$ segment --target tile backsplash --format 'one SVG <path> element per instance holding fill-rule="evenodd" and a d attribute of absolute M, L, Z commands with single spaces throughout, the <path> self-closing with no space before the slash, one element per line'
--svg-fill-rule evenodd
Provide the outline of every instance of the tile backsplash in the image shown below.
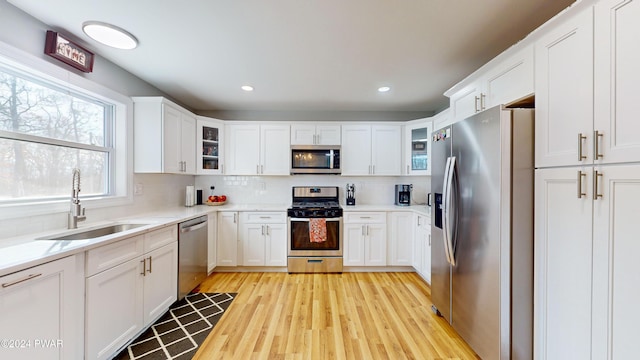
<path fill-rule="evenodd" d="M 235 204 L 291 204 L 291 186 L 339 186 L 340 203 L 344 204 L 346 183 L 354 183 L 356 187 L 356 204 L 363 205 L 394 204 L 394 184 L 413 184 L 412 204 L 425 204 L 430 187 L 430 176 L 408 177 L 346 177 L 330 175 L 262 176 L 200 176 L 157 174 L 135 174 L 133 182 L 143 194 L 133 196 L 134 202 L 130 205 L 95 208 L 87 207 L 87 221 L 79 226 L 85 226 L 93 222 L 110 220 L 158 210 L 164 207 L 185 206 L 185 186 L 194 184 L 197 189 L 202 189 L 204 197 L 209 196 L 210 186 L 215 186 L 214 194 L 224 194 L 228 196 L 228 202 Z M 0 219 L 0 244 L 3 239 L 26 234 L 58 229 L 65 229 L 67 225 L 67 212 L 58 212 L 50 214 L 39 215 L 10 219 Z"/>
<path fill-rule="evenodd" d="M 426 176 L 408 177 L 346 177 L 330 175 L 297 175 L 291 176 L 198 176 L 195 183 L 197 189 L 202 189 L 205 196 L 209 195 L 209 189 L 211 185 L 215 186 L 214 193 L 218 195 L 227 195 L 229 203 L 238 204 L 254 204 L 258 203 L 273 204 L 289 204 L 291 200 L 291 186 L 339 186 L 340 203 L 344 205 L 346 183 L 354 183 L 356 190 L 356 204 L 361 205 L 394 204 L 394 184 L 413 184 L 412 204 L 425 204 L 430 187 L 430 177 Z"/>

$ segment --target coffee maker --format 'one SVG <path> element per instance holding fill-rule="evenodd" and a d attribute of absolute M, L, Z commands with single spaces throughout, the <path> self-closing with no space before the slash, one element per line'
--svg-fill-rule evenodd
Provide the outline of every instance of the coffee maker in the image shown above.
<path fill-rule="evenodd" d="M 412 184 L 400 184 L 395 186 L 395 205 L 405 206 L 409 206 L 411 202 L 411 198 Z"/>

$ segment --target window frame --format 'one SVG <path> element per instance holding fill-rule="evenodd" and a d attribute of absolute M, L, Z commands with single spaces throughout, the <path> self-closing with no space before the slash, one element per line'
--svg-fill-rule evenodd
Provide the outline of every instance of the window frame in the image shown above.
<path fill-rule="evenodd" d="M 44 84 L 53 84 L 58 87 L 106 104 L 113 105 L 111 109 L 113 115 L 111 126 L 105 126 L 105 139 L 109 138 L 112 143 L 108 163 L 108 184 L 107 193 L 102 196 L 87 196 L 81 197 L 83 206 L 88 209 L 127 205 L 133 203 L 133 102 L 130 97 L 116 92 L 104 86 L 68 70 L 62 68 L 42 59 L 0 42 L 0 65 L 14 69 L 16 73 L 24 73 Z M 36 201 L 29 199 L 0 203 L 0 218 L 5 219 L 16 218 L 34 215 L 41 215 L 52 214 L 69 211 L 70 195 L 68 199 L 49 199 L 41 201 Z M 0 132 L 14 139 L 69 147 L 103 151 L 108 145 L 105 140 L 105 146 L 84 145 L 64 140 L 47 138 L 36 135 L 17 133 L 2 130 Z"/>

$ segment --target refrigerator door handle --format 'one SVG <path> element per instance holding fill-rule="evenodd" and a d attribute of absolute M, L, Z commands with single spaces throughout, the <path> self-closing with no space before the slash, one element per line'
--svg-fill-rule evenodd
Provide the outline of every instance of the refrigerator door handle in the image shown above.
<path fill-rule="evenodd" d="M 448 201 L 450 194 L 450 170 L 452 157 L 448 157 L 446 163 L 444 172 L 443 185 L 443 194 L 442 211 L 443 215 L 442 218 L 443 240 L 446 260 L 451 265 L 451 258 L 449 244 L 450 243 L 449 238 L 449 218 L 448 214 L 449 210 L 449 201 Z"/>
<path fill-rule="evenodd" d="M 456 224 L 452 220 L 452 216 L 457 219 L 456 209 L 453 209 L 454 205 L 453 199 L 454 195 L 454 186 L 456 163 L 456 158 L 453 157 L 448 158 L 445 172 L 444 195 L 444 209 L 443 224 L 445 247 L 445 252 L 447 257 L 447 261 L 453 266 L 455 266 L 454 243 L 454 233 Z"/>
<path fill-rule="evenodd" d="M 446 221 L 449 227 L 448 242 L 450 260 L 451 266 L 456 266 L 455 251 L 456 253 L 456 237 L 458 221 L 458 206 L 457 202 L 459 197 L 458 196 L 457 172 L 456 157 L 452 157 L 450 168 L 450 173 L 449 177 L 450 185 L 449 184 L 448 213 L 449 219 Z"/>

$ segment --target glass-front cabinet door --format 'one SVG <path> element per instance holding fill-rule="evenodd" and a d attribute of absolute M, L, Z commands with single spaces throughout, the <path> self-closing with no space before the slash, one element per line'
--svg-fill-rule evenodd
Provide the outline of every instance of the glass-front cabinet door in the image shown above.
<path fill-rule="evenodd" d="M 223 174 L 223 148 L 222 143 L 224 126 L 222 121 L 215 119 L 198 116 L 197 121 L 197 144 L 198 148 L 197 157 L 197 174 Z"/>
<path fill-rule="evenodd" d="M 427 119 L 417 119 L 406 124 L 405 131 L 405 144 L 404 165 L 403 174 L 408 175 L 431 175 L 431 170 L 430 166 L 431 146 L 430 137 L 432 130 L 432 122 Z"/>

